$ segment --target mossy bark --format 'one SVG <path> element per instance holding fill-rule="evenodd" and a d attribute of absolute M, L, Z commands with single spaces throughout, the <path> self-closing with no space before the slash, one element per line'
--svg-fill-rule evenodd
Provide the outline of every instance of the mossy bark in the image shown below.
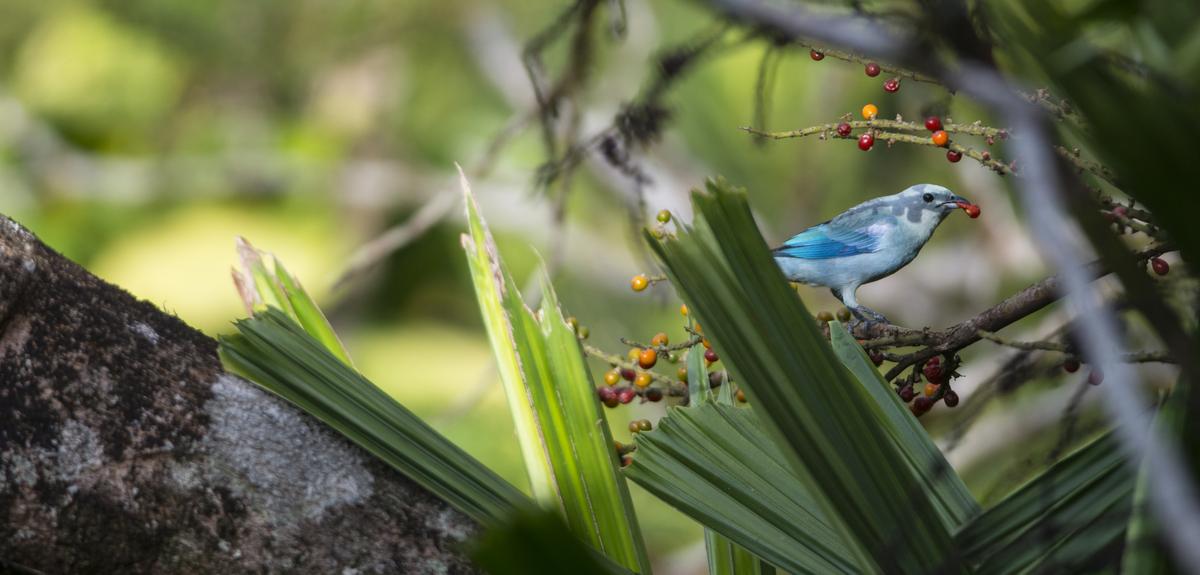
<path fill-rule="evenodd" d="M 473 571 L 460 552 L 460 544 L 477 529 L 470 520 L 293 406 L 222 370 L 213 341 L 152 305 L 102 281 L 44 245 L 16 223 L 0 215 L 0 571 L 59 573 L 191 573 L 292 572 L 315 573 L 460 573 Z"/>

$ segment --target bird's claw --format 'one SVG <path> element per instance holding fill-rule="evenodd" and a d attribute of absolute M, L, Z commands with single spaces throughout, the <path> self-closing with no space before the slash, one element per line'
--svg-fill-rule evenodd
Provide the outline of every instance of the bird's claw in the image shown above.
<path fill-rule="evenodd" d="M 851 333 L 858 334 L 870 334 L 880 327 L 891 325 L 891 322 L 883 315 L 863 306 L 849 309 L 855 317 L 855 321 L 851 322 L 850 329 Z"/>

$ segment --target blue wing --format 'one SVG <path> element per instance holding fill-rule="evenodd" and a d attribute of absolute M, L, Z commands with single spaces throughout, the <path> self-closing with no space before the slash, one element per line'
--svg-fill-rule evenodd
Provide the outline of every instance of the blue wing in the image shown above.
<path fill-rule="evenodd" d="M 812 227 L 789 239 L 780 247 L 774 250 L 774 255 L 804 259 L 828 259 L 876 252 L 881 248 L 880 236 L 861 230 L 841 228 L 827 223 Z"/>

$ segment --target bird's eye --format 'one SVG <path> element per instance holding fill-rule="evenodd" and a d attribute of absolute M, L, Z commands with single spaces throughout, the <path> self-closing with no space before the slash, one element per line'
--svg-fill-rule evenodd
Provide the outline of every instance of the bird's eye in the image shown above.
<path fill-rule="evenodd" d="M 923 200 L 928 203 L 933 201 L 934 197 L 931 193 L 925 193 L 923 196 Z"/>

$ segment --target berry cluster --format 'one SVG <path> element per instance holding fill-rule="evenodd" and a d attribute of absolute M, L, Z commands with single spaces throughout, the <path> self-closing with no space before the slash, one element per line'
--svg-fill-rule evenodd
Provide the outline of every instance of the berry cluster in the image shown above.
<path fill-rule="evenodd" d="M 955 367 L 959 361 L 956 356 L 953 360 L 943 363 L 942 357 L 934 356 L 926 361 L 919 372 L 915 368 L 910 377 L 898 386 L 897 393 L 901 400 L 911 404 L 910 409 L 915 416 L 919 417 L 930 411 L 938 401 L 942 401 L 949 408 L 956 407 L 960 401 L 958 394 L 950 387 L 950 380 L 957 375 Z M 926 382 L 919 395 L 915 386 L 921 382 L 922 376 Z"/>

